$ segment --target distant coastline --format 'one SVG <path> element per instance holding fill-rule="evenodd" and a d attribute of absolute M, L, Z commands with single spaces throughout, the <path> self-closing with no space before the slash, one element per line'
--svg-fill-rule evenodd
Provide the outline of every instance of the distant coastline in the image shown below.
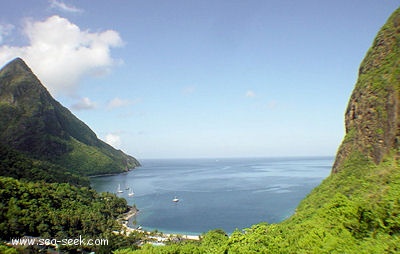
<path fill-rule="evenodd" d="M 129 169 L 126 171 L 114 173 L 101 174 L 86 176 L 89 178 L 104 177 L 108 176 L 112 176 L 122 174 L 127 173 L 136 169 L 136 166 L 135 168 Z"/>

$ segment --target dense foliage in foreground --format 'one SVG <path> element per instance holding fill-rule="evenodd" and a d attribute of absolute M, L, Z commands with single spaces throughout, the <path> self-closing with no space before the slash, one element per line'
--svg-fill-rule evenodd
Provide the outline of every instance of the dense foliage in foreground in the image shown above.
<path fill-rule="evenodd" d="M 80 236 L 86 239 L 108 239 L 108 245 L 102 246 L 62 246 L 62 251 L 79 249 L 93 250 L 97 253 L 109 253 L 115 249 L 134 245 L 144 236 L 134 235 L 127 237 L 113 233 L 114 230 L 120 230 L 121 226 L 117 221 L 117 217 L 128 210 L 126 200 L 109 193 L 98 193 L 90 188 L 88 178 L 80 175 L 70 173 L 59 166 L 47 161 L 38 160 L 0 144 L 0 240 L 8 242 L 13 238 L 17 238 L 25 236 L 38 237 L 42 239 L 75 239 Z M 36 253 L 40 250 L 38 246 L 19 246 L 18 251 L 22 253 Z M 16 253 L 14 249 L 0 244 L 0 253 Z"/>
<path fill-rule="evenodd" d="M 117 216 L 127 210 L 127 205 L 125 200 L 117 197 L 113 194 L 105 193 L 99 194 L 89 188 L 73 186 L 67 183 L 24 182 L 12 178 L 0 177 L 0 238 L 8 241 L 12 238 L 26 236 L 39 236 L 42 238 L 55 238 L 60 239 L 82 237 L 95 239 L 100 238 L 110 238 L 111 231 L 120 228 L 116 220 Z"/>
<path fill-rule="evenodd" d="M 118 198 L 114 195 L 105 193 L 99 194 L 85 187 L 77 187 L 64 183 L 55 183 L 49 184 L 41 182 L 24 182 L 11 178 L 6 178 L 0 177 L 0 197 L 1 201 L 0 206 L 0 237 L 4 239 L 11 236 L 17 237 L 26 235 L 48 237 L 68 237 L 80 235 L 93 236 L 97 237 L 106 231 L 113 228 L 116 223 L 115 218 L 120 214 L 127 210 L 126 200 Z"/>
<path fill-rule="evenodd" d="M 134 252 L 128 249 L 115 252 L 119 254 L 138 253 L 391 253 L 400 252 L 400 173 L 398 161 L 394 159 L 389 159 L 377 166 L 359 154 L 354 154 L 346 163 L 342 171 L 329 177 L 318 187 L 301 203 L 296 212 L 291 218 L 279 224 L 270 224 L 262 223 L 241 231 L 237 230 L 228 238 L 223 231 L 214 230 L 204 235 L 202 241 L 198 243 L 183 243 L 160 247 L 148 245 Z"/>
<path fill-rule="evenodd" d="M 116 220 L 119 215 L 128 209 L 126 200 L 109 193 L 98 193 L 89 187 L 89 181 L 86 177 L 70 173 L 59 166 L 46 161 L 37 160 L 6 146 L 0 145 L 0 239 L 8 241 L 12 238 L 28 236 L 52 239 L 60 239 L 81 237 L 96 239 L 103 238 L 109 241 L 109 246 L 70 246 L 65 248 L 74 249 L 83 247 L 89 250 L 96 250 L 97 252 L 108 253 L 113 249 L 134 244 L 138 241 L 136 236 L 127 238 L 113 234 L 112 231 L 120 229 L 121 225 Z M 20 249 L 30 249 L 34 253 L 38 251 L 34 245 Z M 6 246 L 0 247 L 0 253 L 5 252 Z"/>

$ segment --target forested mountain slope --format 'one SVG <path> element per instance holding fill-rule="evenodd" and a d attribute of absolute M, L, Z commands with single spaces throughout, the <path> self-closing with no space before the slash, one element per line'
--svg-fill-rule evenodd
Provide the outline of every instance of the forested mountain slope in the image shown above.
<path fill-rule="evenodd" d="M 72 173 L 83 175 L 89 175 L 122 172 L 140 165 L 136 159 L 114 148 L 97 138 L 95 134 L 87 125 L 77 118 L 67 109 L 54 99 L 22 59 L 17 58 L 6 65 L 0 72 L 0 144 L 21 152 L 35 159 L 47 161 L 60 166 Z"/>
<path fill-rule="evenodd" d="M 117 150 L 100 140 L 90 128 L 54 99 L 36 77 L 22 59 L 17 58 L 0 70 L 0 240 L 6 241 L 25 236 L 53 239 L 62 239 L 79 237 L 96 239 L 100 238 L 109 239 L 109 246 L 61 246 L 62 251 L 82 249 L 95 251 L 99 253 L 108 253 L 119 246 L 126 246 L 129 239 L 111 232 L 114 230 L 120 230 L 121 226 L 117 221 L 117 217 L 129 209 L 125 200 L 110 193 L 99 194 L 91 188 L 87 175 L 124 172 L 140 165 L 136 159 Z M 40 246 L 20 246 L 22 253 L 38 253 Z M 0 245 L 0 253 L 6 247 Z"/>

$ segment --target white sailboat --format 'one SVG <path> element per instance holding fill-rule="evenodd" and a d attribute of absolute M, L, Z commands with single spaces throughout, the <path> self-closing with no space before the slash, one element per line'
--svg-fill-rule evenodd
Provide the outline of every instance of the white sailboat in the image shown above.
<path fill-rule="evenodd" d="M 128 196 L 134 196 L 133 188 L 130 188 L 130 190 L 128 194 Z"/>
<path fill-rule="evenodd" d="M 122 192 L 121 188 L 119 183 L 117 193 L 123 193 L 123 190 Z"/>

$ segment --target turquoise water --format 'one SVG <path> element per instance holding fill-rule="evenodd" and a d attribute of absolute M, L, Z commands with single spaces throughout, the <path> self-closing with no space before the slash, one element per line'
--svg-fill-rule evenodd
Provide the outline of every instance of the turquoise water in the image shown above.
<path fill-rule="evenodd" d="M 129 205 L 135 204 L 140 211 L 138 215 L 130 221 L 130 226 L 141 226 L 147 230 L 157 230 L 167 233 L 200 234 L 209 230 L 219 228 L 229 233 L 233 232 L 236 228 L 243 229 L 260 222 L 276 223 L 292 215 L 299 202 L 316 186 L 329 175 L 334 157 L 308 157 L 306 158 L 266 158 L 224 159 L 177 159 L 141 160 L 142 167 L 127 173 L 112 176 L 96 177 L 91 179 L 92 186 L 99 191 L 117 192 L 119 185 L 124 192 L 117 195 L 127 199 Z M 132 197 L 128 196 L 129 191 L 126 187 L 133 188 L 135 195 Z M 176 203 L 171 201 L 175 196 L 180 200 Z"/>

